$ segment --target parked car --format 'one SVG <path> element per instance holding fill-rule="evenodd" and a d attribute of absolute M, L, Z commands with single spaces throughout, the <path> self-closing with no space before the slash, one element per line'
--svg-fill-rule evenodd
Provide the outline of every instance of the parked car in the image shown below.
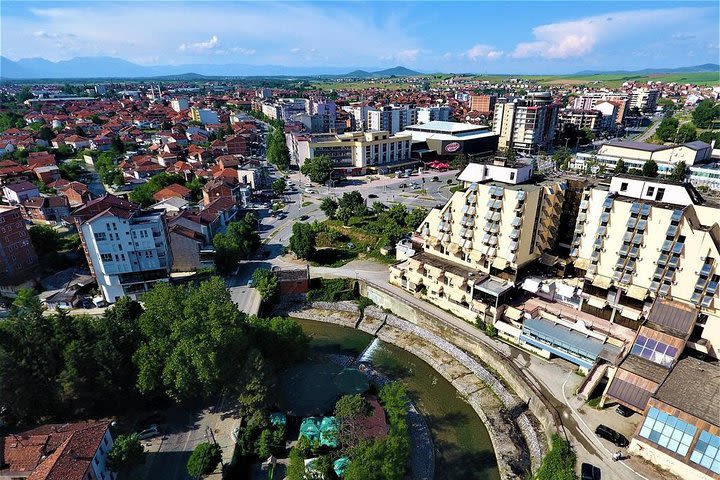
<path fill-rule="evenodd" d="M 626 437 L 618 432 L 607 426 L 601 424 L 596 428 L 595 432 L 597 436 L 604 439 L 609 441 L 617 446 L 622 448 L 627 447 L 629 443 Z"/>
<path fill-rule="evenodd" d="M 615 411 L 620 415 L 627 418 L 628 417 L 632 416 L 634 413 L 634 411 L 622 405 L 618 405 Z"/>
<path fill-rule="evenodd" d="M 144 440 L 152 438 L 158 435 L 159 435 L 159 431 L 156 425 L 154 424 L 152 425 L 151 425 L 146 429 L 138 433 L 140 440 Z"/>
<path fill-rule="evenodd" d="M 399 185 L 400 186 L 398 187 L 402 189 L 407 187 L 408 185 L 405 183 L 403 183 Z"/>
<path fill-rule="evenodd" d="M 433 176 L 431 180 L 433 182 L 439 182 L 440 180 L 438 176 Z"/>
<path fill-rule="evenodd" d="M 310 188 L 305 188 L 304 191 L 305 193 L 309 194 L 313 194 L 316 192 Z"/>
<path fill-rule="evenodd" d="M 307 215 L 301 215 L 299 218 L 300 221 L 305 221 L 309 219 L 309 216 Z"/>
<path fill-rule="evenodd" d="M 368 195 L 368 198 L 378 198 L 378 195 L 372 193 Z"/>
<path fill-rule="evenodd" d="M 253 286 L 254 288 L 254 279 L 252 278 L 248 280 L 247 285 L 247 286 L 252 288 Z"/>
<path fill-rule="evenodd" d="M 601 472 L 599 468 L 587 463 L 582 463 L 581 468 L 581 480 L 601 480 Z"/>

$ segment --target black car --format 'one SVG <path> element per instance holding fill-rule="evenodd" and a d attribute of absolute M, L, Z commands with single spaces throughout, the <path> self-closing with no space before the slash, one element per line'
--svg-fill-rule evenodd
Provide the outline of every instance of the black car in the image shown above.
<path fill-rule="evenodd" d="M 582 463 L 581 468 L 581 480 L 601 480 L 601 472 L 599 468 L 587 463 Z"/>
<path fill-rule="evenodd" d="M 378 195 L 374 194 L 372 194 L 372 193 L 368 195 L 368 198 L 378 198 Z"/>
<path fill-rule="evenodd" d="M 309 219 L 309 216 L 307 215 L 301 215 L 299 218 L 300 221 L 305 221 Z"/>
<path fill-rule="evenodd" d="M 617 446 L 622 448 L 627 447 L 629 443 L 626 437 L 609 427 L 601 424 L 597 427 L 595 431 L 596 435 L 600 437 L 611 442 Z"/>
<path fill-rule="evenodd" d="M 622 405 L 618 405 L 615 411 L 620 415 L 627 418 L 628 417 L 632 416 L 634 413 L 634 411 Z"/>

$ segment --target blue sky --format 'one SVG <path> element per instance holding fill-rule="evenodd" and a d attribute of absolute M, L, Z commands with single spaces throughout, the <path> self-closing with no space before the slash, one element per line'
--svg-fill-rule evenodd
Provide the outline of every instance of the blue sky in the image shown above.
<path fill-rule="evenodd" d="M 55 61 L 81 56 L 113 56 L 144 65 L 186 64 L 198 63 L 381 68 L 400 64 L 423 71 L 498 73 L 570 73 L 586 69 L 603 70 L 673 67 L 719 61 L 720 13 L 718 2 L 451 2 L 313 2 L 259 3 L 191 2 L 3 2 L 0 18 L 2 33 L 1 54 L 11 59 L 41 57 Z"/>

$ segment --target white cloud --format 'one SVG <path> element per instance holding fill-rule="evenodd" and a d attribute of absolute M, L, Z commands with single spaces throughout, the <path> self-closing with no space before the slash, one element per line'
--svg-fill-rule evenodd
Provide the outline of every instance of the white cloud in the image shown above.
<path fill-rule="evenodd" d="M 512 54 L 514 58 L 539 57 L 550 59 L 564 59 L 583 56 L 591 53 L 598 44 L 612 40 L 617 40 L 635 34 L 648 28 L 659 29 L 668 28 L 679 23 L 686 19 L 691 19 L 704 11 L 700 8 L 676 8 L 669 9 L 626 11 L 600 15 L 574 20 L 541 25 L 532 29 L 535 41 L 518 43 Z"/>
<path fill-rule="evenodd" d="M 190 51 L 199 52 L 211 50 L 218 46 L 218 39 L 217 35 L 212 35 L 208 41 L 204 42 L 200 42 L 189 44 L 184 43 L 179 46 L 179 51 Z"/>
<path fill-rule="evenodd" d="M 494 60 L 502 57 L 504 52 L 493 47 L 489 45 L 477 44 L 464 53 L 466 57 L 471 60 L 477 60 L 481 59 Z"/>
<path fill-rule="evenodd" d="M 403 62 L 413 62 L 417 61 L 418 56 L 420 53 L 420 49 L 407 49 L 396 53 L 395 58 L 396 59 Z"/>

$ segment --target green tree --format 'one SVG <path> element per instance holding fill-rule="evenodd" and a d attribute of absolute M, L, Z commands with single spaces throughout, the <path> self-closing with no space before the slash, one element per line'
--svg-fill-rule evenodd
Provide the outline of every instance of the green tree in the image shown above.
<path fill-rule="evenodd" d="M 618 174 L 626 173 L 627 172 L 627 168 L 625 163 L 623 159 L 622 158 L 617 161 L 617 162 L 615 167 L 613 171 L 613 173 L 617 175 Z"/>
<path fill-rule="evenodd" d="M 71 181 L 75 181 L 79 179 L 83 173 L 84 169 L 78 160 L 71 160 L 60 163 L 59 168 L 61 177 L 67 180 Z"/>
<path fill-rule="evenodd" d="M 353 212 L 350 208 L 346 207 L 338 207 L 335 213 L 335 217 L 344 225 L 348 225 L 349 221 L 353 216 Z"/>
<path fill-rule="evenodd" d="M 39 129 L 38 136 L 41 139 L 49 142 L 51 140 L 56 136 L 54 132 L 48 126 L 44 125 Z"/>
<path fill-rule="evenodd" d="M 237 365 L 243 364 L 247 354 L 245 350 L 247 343 L 245 319 L 232 301 L 221 277 L 213 277 L 196 287 L 174 286 L 160 282 L 143 296 L 144 311 L 139 320 L 140 330 L 143 338 L 134 357 L 139 370 L 137 383 L 140 391 L 147 394 L 164 392 L 174 399 L 205 398 L 216 393 L 228 385 L 235 384 L 237 373 Z"/>
<path fill-rule="evenodd" d="M 268 304 L 275 299 L 279 292 L 279 285 L 277 275 L 269 269 L 259 268 L 254 271 L 252 277 L 254 284 L 254 286 L 258 291 L 264 303 Z"/>
<path fill-rule="evenodd" d="M 266 156 L 267 160 L 281 170 L 286 170 L 290 164 L 290 153 L 286 143 L 282 127 L 275 127 L 269 137 L 266 152 Z"/>
<path fill-rule="evenodd" d="M 361 216 L 365 214 L 367 210 L 364 197 L 356 190 L 349 192 L 345 192 L 342 197 L 338 200 L 338 209 L 345 208 L 349 210 L 352 216 Z"/>
<path fill-rule="evenodd" d="M 326 197 L 322 199 L 320 204 L 320 208 L 326 216 L 330 219 L 334 219 L 338 207 L 338 203 L 334 199 L 330 197 Z"/>
<path fill-rule="evenodd" d="M 679 122 L 677 118 L 671 116 L 663 118 L 663 119 L 657 129 L 656 128 L 655 136 L 659 139 L 664 142 L 673 141 L 678 130 Z"/>
<path fill-rule="evenodd" d="M 294 223 L 292 229 L 292 234 L 290 241 L 289 248 L 298 258 L 307 259 L 311 258 L 315 252 L 316 242 L 316 233 L 312 225 L 305 223 Z"/>
<path fill-rule="evenodd" d="M 351 450 L 356 446 L 360 439 L 360 430 L 362 427 L 362 420 L 369 412 L 368 405 L 362 395 L 344 395 L 336 402 L 335 409 L 335 416 L 339 426 L 337 434 L 340 441 L 345 451 Z"/>
<path fill-rule="evenodd" d="M 468 157 L 464 154 L 457 154 L 452 157 L 449 164 L 451 169 L 464 169 L 469 163 Z"/>
<path fill-rule="evenodd" d="M 570 150 L 564 147 L 556 149 L 552 156 L 553 163 L 557 169 L 565 171 L 569 168 L 569 163 L 571 159 L 571 155 Z"/>
<path fill-rule="evenodd" d="M 144 184 L 137 187 L 130 192 L 129 197 L 131 201 L 144 207 L 147 207 L 157 202 L 153 197 L 157 192 L 166 187 L 173 184 L 185 185 L 185 180 L 183 176 L 176 174 L 169 174 L 163 172 L 152 177 Z"/>
<path fill-rule="evenodd" d="M 41 224 L 31 226 L 28 232 L 32 243 L 39 256 L 42 256 L 52 252 L 60 251 L 61 239 L 59 232 L 49 225 Z"/>
<path fill-rule="evenodd" d="M 685 123 L 678 128 L 677 135 L 677 142 L 682 143 L 691 142 L 697 139 L 697 131 L 692 123 Z"/>
<path fill-rule="evenodd" d="M 108 451 L 107 462 L 108 468 L 115 472 L 128 472 L 140 464 L 144 463 L 146 454 L 137 433 L 129 435 L 121 435 L 114 439 L 112 448 Z"/>
<path fill-rule="evenodd" d="M 309 178 L 313 183 L 323 184 L 331 179 L 333 168 L 333 163 L 330 157 L 326 155 L 319 155 L 312 158 L 305 159 L 300 171 Z"/>
<path fill-rule="evenodd" d="M 652 160 L 648 160 L 643 164 L 642 171 L 642 176 L 647 177 L 657 177 L 658 173 L 658 167 L 656 162 Z"/>
<path fill-rule="evenodd" d="M 30 99 L 34 98 L 33 94 L 31 92 L 29 87 L 27 86 L 23 86 L 18 94 L 16 94 L 16 98 L 19 103 L 23 102 Z"/>
<path fill-rule="evenodd" d="M 716 103 L 711 99 L 706 99 L 697 104 L 692 113 L 693 124 L 700 128 L 709 128 L 714 120 L 720 117 L 720 104 Z"/>
<path fill-rule="evenodd" d="M 221 274 L 228 274 L 236 268 L 239 261 L 247 258 L 260 246 L 260 240 L 259 236 L 255 230 L 255 225 L 251 224 L 247 217 L 237 221 L 231 222 L 228 226 L 225 233 L 216 234 L 212 241 L 215 248 L 215 263 L 217 271 Z"/>
<path fill-rule="evenodd" d="M 687 166 L 685 162 L 680 162 L 675 165 L 671 173 L 670 172 L 669 178 L 672 180 L 681 182 L 685 180 L 685 174 Z"/>
<path fill-rule="evenodd" d="M 720 132 L 706 131 L 699 134 L 698 139 L 699 140 L 704 142 L 710 144 L 715 140 L 715 148 L 720 147 Z"/>
<path fill-rule="evenodd" d="M 271 187 L 273 192 L 277 195 L 282 195 L 285 191 L 287 184 L 286 186 L 286 181 L 282 178 L 278 178 L 273 182 Z"/>
<path fill-rule="evenodd" d="M 288 480 L 306 480 L 304 460 L 305 460 L 302 452 L 297 448 L 293 448 L 290 452 L 288 465 L 287 472 L 287 476 Z"/>
<path fill-rule="evenodd" d="M 222 458 L 222 449 L 215 443 L 204 442 L 197 445 L 193 451 L 187 463 L 187 472 L 191 477 L 200 478 L 210 474 L 216 469 Z"/>

